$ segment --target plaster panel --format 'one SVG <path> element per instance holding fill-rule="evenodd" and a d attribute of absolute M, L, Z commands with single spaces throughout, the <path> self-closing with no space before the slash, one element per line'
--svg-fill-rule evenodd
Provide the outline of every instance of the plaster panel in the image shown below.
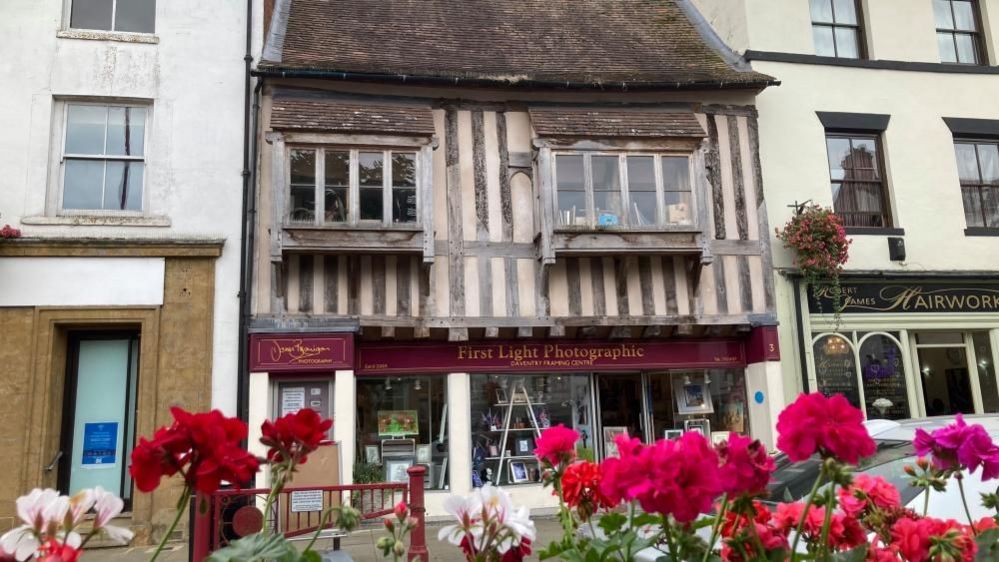
<path fill-rule="evenodd" d="M 81 306 L 100 305 L 117 306 L 140 305 L 158 305 L 163 303 L 164 274 L 165 262 L 164 258 L 49 258 L 10 257 L 0 260 L 0 277 L 4 278 L 4 289 L 0 294 L 0 306 Z"/>

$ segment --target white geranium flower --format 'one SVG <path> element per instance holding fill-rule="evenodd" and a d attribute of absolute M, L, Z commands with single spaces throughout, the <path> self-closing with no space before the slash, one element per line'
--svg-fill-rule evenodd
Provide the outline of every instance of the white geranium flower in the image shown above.
<path fill-rule="evenodd" d="M 476 492 L 469 497 L 452 495 L 445 499 L 443 506 L 445 510 L 455 518 L 457 522 L 441 528 L 438 534 L 438 540 L 446 540 L 455 546 L 460 545 L 465 536 L 470 534 L 474 537 L 482 534 L 482 522 L 480 516 L 482 507 L 481 499 Z"/>
<path fill-rule="evenodd" d="M 94 508 L 96 512 L 93 528 L 101 530 L 113 541 L 123 544 L 127 543 L 133 538 L 133 532 L 126 528 L 110 525 L 109 522 L 119 515 L 125 506 L 122 499 L 98 486 L 92 491 L 95 501 Z"/>
<path fill-rule="evenodd" d="M 25 561 L 36 552 L 40 545 L 39 536 L 48 528 L 51 521 L 48 517 L 55 516 L 60 518 L 54 523 L 58 525 L 65 516 L 68 509 L 68 498 L 64 498 L 64 502 L 59 501 L 60 497 L 57 491 L 50 489 L 43 490 L 36 488 L 26 495 L 19 497 L 16 501 L 16 511 L 18 516 L 24 524 L 9 531 L 0 537 L 0 547 L 5 553 L 13 555 L 19 561 Z"/>
<path fill-rule="evenodd" d="M 86 514 L 93 508 L 96 498 L 93 489 L 84 489 L 69 498 L 69 509 L 67 521 L 67 526 L 74 529 L 83 519 Z"/>

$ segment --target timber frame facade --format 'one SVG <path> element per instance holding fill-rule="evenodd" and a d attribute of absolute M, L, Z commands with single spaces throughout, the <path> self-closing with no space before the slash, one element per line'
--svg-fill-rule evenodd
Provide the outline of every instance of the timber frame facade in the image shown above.
<path fill-rule="evenodd" d="M 719 53 L 674 3 L 664 4 L 687 42 L 669 49 L 713 66 L 707 78 L 657 52 L 669 79 L 639 67 L 615 85 L 601 85 L 599 74 L 554 83 L 510 46 L 506 75 L 450 74 L 446 66 L 485 63 L 413 57 L 423 76 L 378 73 L 389 58 L 405 56 L 352 30 L 334 36 L 323 27 L 323 18 L 368 17 L 349 3 L 278 2 L 257 76 L 260 81 L 255 235 L 248 392 L 249 425 L 307 404 L 335 418 L 332 439 L 338 443 L 342 480 L 351 482 L 359 465 L 375 465 L 390 480 L 399 462 L 427 464 L 429 488 L 461 493 L 488 481 L 514 486 L 516 496 L 530 507 L 552 507 L 535 478 L 527 437 L 554 423 L 572 424 L 598 457 L 613 455 L 613 434 L 624 432 L 650 441 L 684 430 L 749 433 L 769 443 L 777 409 L 782 400 L 767 211 L 762 189 L 755 95 L 774 80 L 742 69 Z M 454 32 L 465 11 L 454 7 L 438 19 L 400 15 L 396 25 L 445 36 L 477 52 L 470 32 Z M 628 33 L 650 8 L 626 3 L 616 7 Z M 343 71 L 356 51 L 372 56 L 364 73 Z M 440 514 L 442 495 L 429 492 L 428 514 Z M 543 10 L 591 9 L 591 5 L 555 2 Z M 450 3 L 440 0 L 426 4 L 430 13 Z M 357 41 L 335 50 L 327 42 Z"/>

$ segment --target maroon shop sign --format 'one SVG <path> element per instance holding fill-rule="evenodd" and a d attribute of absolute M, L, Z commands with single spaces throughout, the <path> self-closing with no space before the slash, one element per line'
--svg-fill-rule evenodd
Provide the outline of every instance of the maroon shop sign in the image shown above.
<path fill-rule="evenodd" d="M 364 344 L 359 346 L 357 372 L 362 375 L 418 373 L 476 372 L 539 372 L 593 370 L 635 370 L 677 368 L 740 368 L 746 365 L 744 345 L 740 340 L 712 340 L 708 341 L 632 342 L 574 342 L 568 341 L 417 344 Z"/>
<path fill-rule="evenodd" d="M 294 334 L 269 334 L 265 335 L 252 335 L 250 339 L 250 370 L 259 372 L 320 371 L 328 371 L 336 369 L 352 369 L 354 352 L 353 336 L 348 334 L 326 335 Z"/>

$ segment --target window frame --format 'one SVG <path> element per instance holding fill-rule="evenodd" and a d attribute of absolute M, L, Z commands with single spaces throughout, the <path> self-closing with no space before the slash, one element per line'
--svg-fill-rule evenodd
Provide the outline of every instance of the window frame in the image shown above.
<path fill-rule="evenodd" d="M 64 0 L 64 6 L 65 20 L 64 31 L 73 32 L 94 32 L 104 34 L 119 36 L 133 36 L 144 37 L 155 36 L 156 32 L 157 14 L 156 10 L 159 4 L 159 0 L 154 0 L 153 31 L 127 31 L 114 29 L 117 19 L 117 5 L 120 0 L 112 0 L 111 20 L 110 29 L 91 28 L 83 27 L 74 27 L 72 22 L 73 6 L 74 0 Z"/>
<path fill-rule="evenodd" d="M 814 47 L 814 29 L 817 27 L 823 27 L 831 29 L 833 33 L 833 44 L 834 52 L 832 58 L 848 60 L 867 60 L 868 58 L 866 35 L 866 30 L 864 24 L 864 15 L 861 0 L 852 0 L 854 4 L 857 23 L 855 24 L 841 23 L 836 21 L 835 0 L 829 0 L 833 21 L 831 22 L 815 22 L 810 13 L 810 21 L 813 34 L 813 49 Z M 839 54 L 839 48 L 835 32 L 837 28 L 848 28 L 855 31 L 857 38 L 857 57 L 846 57 Z M 816 51 L 816 56 L 831 56 L 829 55 L 821 55 Z"/>
<path fill-rule="evenodd" d="M 955 136 L 953 143 L 956 149 L 958 144 L 969 144 L 974 146 L 979 179 L 977 183 L 967 183 L 960 176 L 960 165 L 958 162 L 958 174 L 959 194 L 961 198 L 966 224 L 966 228 L 992 232 L 999 232 L 999 222 L 989 226 L 983 203 L 982 188 L 987 187 L 994 189 L 999 197 L 999 184 L 993 187 L 984 182 L 981 165 L 981 161 L 978 150 L 978 145 L 991 145 L 996 146 L 999 150 L 999 138 L 973 138 L 965 136 Z M 971 187 L 976 188 L 979 205 L 981 209 L 982 226 L 967 224 L 967 211 L 964 207 L 964 191 L 966 187 Z"/>
<path fill-rule="evenodd" d="M 892 207 L 884 156 L 883 131 L 827 129 L 824 132 L 823 143 L 829 180 L 830 194 L 832 194 L 833 184 L 841 184 L 846 183 L 846 178 L 837 180 L 832 177 L 832 168 L 829 161 L 829 151 L 828 142 L 830 138 L 850 139 L 851 143 L 853 139 L 863 138 L 874 139 L 877 161 L 875 169 L 880 179 L 876 182 L 872 180 L 850 180 L 852 181 L 872 184 L 876 183 L 880 184 L 881 215 L 883 224 L 879 226 L 870 226 L 842 225 L 848 229 L 890 229 L 896 226 Z M 842 218 L 846 214 L 860 214 L 860 212 L 852 211 L 842 211 L 836 208 L 836 199 L 833 195 L 832 207 L 835 213 Z"/>
<path fill-rule="evenodd" d="M 288 142 L 284 155 L 285 167 L 285 199 L 288 203 L 284 212 L 283 222 L 286 228 L 367 228 L 417 230 L 422 229 L 423 211 L 421 148 L 413 146 L 374 146 L 330 143 L 326 144 L 316 144 L 297 142 Z M 313 151 L 315 155 L 314 186 L 314 216 L 311 222 L 291 220 L 291 198 L 292 180 L 291 153 L 297 150 Z M 325 191 L 326 187 L 325 156 L 327 150 L 349 153 L 348 176 L 348 204 L 347 221 L 325 222 Z M 414 189 L 416 200 L 416 215 L 412 221 L 394 223 L 392 213 L 392 192 L 394 188 L 392 178 L 392 153 L 407 153 L 412 155 L 414 160 Z M 383 160 L 382 169 L 382 220 L 360 219 L 360 196 L 359 155 L 368 152 L 381 152 Z"/>
<path fill-rule="evenodd" d="M 949 64 L 969 66 L 985 66 L 989 65 L 988 55 L 984 42 L 983 27 L 981 7 L 978 0 L 957 0 L 961 1 L 967 1 L 971 6 L 974 20 L 975 30 L 970 32 L 956 28 L 956 15 L 954 11 L 954 0 L 942 0 L 947 2 L 951 12 L 951 17 L 955 24 L 954 29 L 941 28 L 937 26 L 936 18 L 934 15 L 934 23 L 935 35 L 948 34 L 954 44 L 955 57 L 959 56 L 956 41 L 957 35 L 965 35 L 970 36 L 973 42 L 976 61 L 971 62 L 951 61 L 944 61 L 938 45 L 938 53 L 941 58 L 941 64 Z"/>
<path fill-rule="evenodd" d="M 551 162 L 553 225 L 554 231 L 598 231 L 645 232 L 693 231 L 699 228 L 696 210 L 699 203 L 696 197 L 694 160 L 693 153 L 675 150 L 587 150 L 553 149 L 551 153 Z M 597 225 L 592 172 L 592 156 L 618 156 L 618 178 L 622 200 L 622 222 L 617 225 Z M 560 223 L 559 202 L 558 162 L 559 156 L 583 156 L 584 196 L 587 204 L 586 213 L 587 224 L 579 225 L 565 225 Z M 631 225 L 631 190 L 628 181 L 628 157 L 653 157 L 653 169 L 656 187 L 656 225 L 640 226 Z M 662 157 L 679 157 L 687 159 L 688 173 L 688 190 L 667 190 L 663 176 Z M 665 196 L 667 192 L 688 193 L 690 202 L 689 206 L 690 220 L 688 224 L 671 224 L 667 222 Z"/>
<path fill-rule="evenodd" d="M 148 191 L 148 161 L 152 111 L 152 104 L 133 101 L 82 100 L 68 99 L 61 101 L 59 131 L 57 137 L 61 141 L 56 149 L 57 161 L 57 192 L 53 203 L 55 214 L 59 216 L 103 216 L 126 217 L 143 217 L 147 215 L 149 198 Z M 64 209 L 66 164 L 67 159 L 98 161 L 104 162 L 115 161 L 143 162 L 143 171 L 140 210 L 116 209 Z M 141 157 L 122 155 L 94 155 L 66 153 L 66 142 L 68 134 L 68 115 L 70 106 L 90 106 L 107 108 L 118 107 L 141 108 L 145 110 L 143 137 L 143 153 Z M 106 144 L 108 123 L 105 119 L 104 138 Z"/>

